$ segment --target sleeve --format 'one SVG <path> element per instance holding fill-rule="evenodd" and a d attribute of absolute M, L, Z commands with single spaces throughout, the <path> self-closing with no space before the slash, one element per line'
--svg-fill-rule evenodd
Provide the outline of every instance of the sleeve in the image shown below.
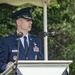
<path fill-rule="evenodd" d="M 0 42 L 0 73 L 2 73 L 6 68 L 8 55 L 8 49 L 6 48 L 8 48 L 6 43 L 3 38 Z"/>

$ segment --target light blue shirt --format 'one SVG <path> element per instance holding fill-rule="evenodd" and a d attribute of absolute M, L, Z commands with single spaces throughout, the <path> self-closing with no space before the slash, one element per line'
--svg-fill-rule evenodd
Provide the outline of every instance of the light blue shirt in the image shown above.
<path fill-rule="evenodd" d="M 24 36 L 20 38 L 21 41 L 24 48 L 25 48 L 24 43 Z M 29 47 L 29 41 L 28 34 L 26 35 L 27 39 L 26 41 L 27 41 Z"/>

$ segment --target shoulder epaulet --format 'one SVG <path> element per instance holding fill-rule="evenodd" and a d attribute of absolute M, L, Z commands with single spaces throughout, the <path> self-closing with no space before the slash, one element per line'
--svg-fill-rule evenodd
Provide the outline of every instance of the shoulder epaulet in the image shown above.
<path fill-rule="evenodd" d="M 38 38 L 37 35 L 30 35 L 33 37 Z"/>
<path fill-rule="evenodd" d="M 15 34 L 8 34 L 10 35 L 6 35 L 5 38 L 10 37 Z"/>

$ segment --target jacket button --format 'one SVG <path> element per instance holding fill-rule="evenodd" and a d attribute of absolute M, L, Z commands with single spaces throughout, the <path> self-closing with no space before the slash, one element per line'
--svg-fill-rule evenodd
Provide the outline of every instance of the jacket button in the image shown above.
<path fill-rule="evenodd" d="M 28 57 L 25 58 L 28 59 Z"/>

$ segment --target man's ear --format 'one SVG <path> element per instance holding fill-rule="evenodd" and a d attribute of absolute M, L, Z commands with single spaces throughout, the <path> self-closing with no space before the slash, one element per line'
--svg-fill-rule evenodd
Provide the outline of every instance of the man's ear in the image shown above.
<path fill-rule="evenodd" d="M 19 19 L 17 19 L 16 22 L 17 25 L 21 25 L 21 20 Z"/>

